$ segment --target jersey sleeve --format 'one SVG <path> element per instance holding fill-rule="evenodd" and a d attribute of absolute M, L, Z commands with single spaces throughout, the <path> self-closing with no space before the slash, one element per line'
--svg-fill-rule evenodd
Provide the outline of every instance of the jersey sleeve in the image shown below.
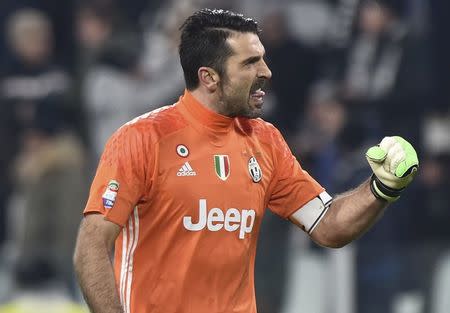
<path fill-rule="evenodd" d="M 143 197 L 146 189 L 146 173 L 149 173 L 146 167 L 148 161 L 146 160 L 145 145 L 142 134 L 135 128 L 130 125 L 123 125 L 108 141 L 102 155 L 94 178 L 91 186 L 88 200 L 83 214 L 98 213 L 104 215 L 106 219 L 119 225 L 124 226 L 134 208 Z"/>
<path fill-rule="evenodd" d="M 274 185 L 270 197 L 268 206 L 271 211 L 284 218 L 288 218 L 290 216 L 300 208 L 323 192 L 324 188 L 302 168 L 297 160 L 293 155 L 287 144 L 277 129 L 274 140 L 275 158 L 275 170 Z"/>

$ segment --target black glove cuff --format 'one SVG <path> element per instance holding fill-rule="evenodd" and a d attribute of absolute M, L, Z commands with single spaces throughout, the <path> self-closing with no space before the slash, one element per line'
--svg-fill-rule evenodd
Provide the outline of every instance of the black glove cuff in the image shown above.
<path fill-rule="evenodd" d="M 372 174 L 370 184 L 370 188 L 372 192 L 378 199 L 382 199 L 385 200 L 385 198 L 378 194 L 377 190 L 375 190 L 374 185 L 375 184 L 379 191 L 385 195 L 391 198 L 395 198 L 399 197 L 404 189 L 405 188 L 399 189 L 394 189 L 385 185 L 377 178 L 375 174 Z"/>

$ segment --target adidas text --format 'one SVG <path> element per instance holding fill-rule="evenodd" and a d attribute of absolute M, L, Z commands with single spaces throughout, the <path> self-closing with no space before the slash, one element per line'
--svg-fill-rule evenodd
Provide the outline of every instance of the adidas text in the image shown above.
<path fill-rule="evenodd" d="M 185 162 L 182 167 L 178 170 L 177 175 L 178 176 L 194 176 L 198 175 L 196 173 L 192 168 L 189 163 L 190 162 Z"/>

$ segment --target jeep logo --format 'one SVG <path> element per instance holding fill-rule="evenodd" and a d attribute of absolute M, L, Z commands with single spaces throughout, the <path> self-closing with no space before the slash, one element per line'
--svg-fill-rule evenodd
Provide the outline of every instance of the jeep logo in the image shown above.
<path fill-rule="evenodd" d="M 197 223 L 193 223 L 191 215 L 183 217 L 183 224 L 186 229 L 190 231 L 198 231 L 202 230 L 206 227 L 210 231 L 218 231 L 222 229 L 229 232 L 239 231 L 239 238 L 243 240 L 246 234 L 251 232 L 254 224 L 256 213 L 253 209 L 248 210 L 244 209 L 240 211 L 235 208 L 228 208 L 225 212 L 218 208 L 213 208 L 207 212 L 207 203 L 206 199 L 199 199 L 199 211 Z"/>

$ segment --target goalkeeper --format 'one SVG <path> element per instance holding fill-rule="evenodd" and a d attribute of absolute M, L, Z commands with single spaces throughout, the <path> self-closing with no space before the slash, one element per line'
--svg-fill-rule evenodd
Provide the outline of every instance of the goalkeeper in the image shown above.
<path fill-rule="evenodd" d="M 179 51 L 187 88 L 177 103 L 141 116 L 121 127 L 107 143 L 92 185 L 80 230 L 74 259 L 76 271 L 86 300 L 93 313 L 176 313 L 217 313 L 221 312 L 256 313 L 253 277 L 258 231 L 266 208 L 298 225 L 316 242 L 326 247 L 341 247 L 364 233 L 379 217 L 388 203 L 396 201 L 415 175 L 418 165 L 416 153 L 409 143 L 399 137 L 387 137 L 377 146 L 369 149 L 366 156 L 374 173 L 371 178 L 352 191 L 332 198 L 319 183 L 303 170 L 277 129 L 260 118 L 264 101 L 264 84 L 273 75 L 264 60 L 265 52 L 258 35 L 260 31 L 255 21 L 232 12 L 205 9 L 192 14 L 183 25 Z M 109 258 L 115 244 L 114 268 Z"/>

